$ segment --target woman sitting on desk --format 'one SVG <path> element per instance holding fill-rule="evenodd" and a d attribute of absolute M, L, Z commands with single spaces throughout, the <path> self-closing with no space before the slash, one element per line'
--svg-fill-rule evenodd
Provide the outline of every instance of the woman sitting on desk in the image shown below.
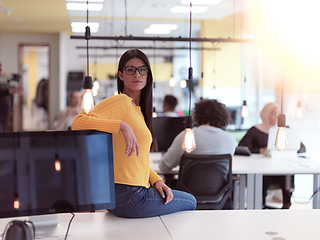
<path fill-rule="evenodd" d="M 113 139 L 113 147 L 116 207 L 108 211 L 120 217 L 135 218 L 152 217 L 185 210 L 194 210 L 196 206 L 196 199 L 190 194 L 179 191 L 171 190 L 154 171 L 150 168 L 149 155 L 150 151 L 157 148 L 153 126 L 152 113 L 152 93 L 153 79 L 149 61 L 145 54 L 136 48 L 125 52 L 120 59 L 118 67 L 118 71 L 117 82 L 119 95 L 109 97 L 100 102 L 89 115 L 81 113 L 76 117 L 72 124 L 72 129 L 76 130 L 87 129 L 93 129 L 112 133 Z"/>
<path fill-rule="evenodd" d="M 266 152 L 267 148 L 268 140 L 268 136 L 270 128 L 276 127 L 277 123 L 278 116 L 280 113 L 280 106 L 276 103 L 267 103 L 260 112 L 260 116 L 262 120 L 262 124 L 257 124 L 250 128 L 246 134 L 239 143 L 239 146 L 247 146 L 252 153 L 258 153 L 262 154 Z M 285 178 L 287 177 L 278 175 L 276 176 L 263 176 L 263 205 L 265 205 L 265 198 L 267 194 L 267 190 L 271 184 L 276 184 L 281 186 L 283 197 L 283 209 L 289 209 L 291 205 L 290 199 L 292 194 L 290 190 L 286 189 Z M 291 180 L 291 184 L 293 190 L 294 187 L 294 179 L 292 175 Z M 299 152 L 306 151 L 302 143 Z"/>
<path fill-rule="evenodd" d="M 222 104 L 215 100 L 203 99 L 196 103 L 193 113 L 196 122 L 198 126 L 193 129 L 196 143 L 197 144 L 195 150 L 191 154 L 207 155 L 220 154 L 234 154 L 236 146 L 235 138 L 229 133 L 223 130 L 227 127 L 230 120 L 230 117 L 224 104 Z M 184 134 L 184 130 L 176 136 L 172 144 L 166 153 L 162 157 L 159 167 L 161 171 L 168 171 L 179 165 L 181 156 L 185 153 L 181 147 Z"/>

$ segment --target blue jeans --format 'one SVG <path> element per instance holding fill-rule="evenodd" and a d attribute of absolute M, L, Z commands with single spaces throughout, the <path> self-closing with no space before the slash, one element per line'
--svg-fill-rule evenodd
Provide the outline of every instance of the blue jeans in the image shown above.
<path fill-rule="evenodd" d="M 194 210 L 196 207 L 196 200 L 194 196 L 188 193 L 175 190 L 171 190 L 174 196 L 172 200 L 168 203 L 164 204 L 165 200 L 154 187 L 147 188 L 139 186 L 134 186 L 119 184 L 115 184 L 116 208 L 108 210 L 108 211 L 120 217 L 129 218 L 142 218 L 151 217 L 168 214 L 180 211 L 187 210 Z"/>

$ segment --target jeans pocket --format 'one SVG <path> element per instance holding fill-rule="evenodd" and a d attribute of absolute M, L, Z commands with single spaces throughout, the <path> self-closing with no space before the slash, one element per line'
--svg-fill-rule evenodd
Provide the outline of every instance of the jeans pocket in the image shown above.
<path fill-rule="evenodd" d="M 117 204 L 115 208 L 114 209 L 110 209 L 109 211 L 117 216 L 127 218 L 136 218 L 141 216 L 142 212 L 137 209 L 131 201 L 131 199 L 128 199 L 127 201 L 120 204 Z"/>

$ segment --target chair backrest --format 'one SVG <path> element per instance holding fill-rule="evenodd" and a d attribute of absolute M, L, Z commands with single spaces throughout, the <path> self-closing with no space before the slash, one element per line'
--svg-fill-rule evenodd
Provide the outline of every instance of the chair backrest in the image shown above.
<path fill-rule="evenodd" d="M 182 131 L 184 131 L 184 125 L 185 117 L 156 117 L 158 118 L 153 118 L 155 133 L 157 141 L 158 146 L 158 150 L 162 152 L 166 152 L 171 145 L 175 137 Z"/>
<path fill-rule="evenodd" d="M 177 183 L 177 189 L 188 192 L 192 194 L 196 197 L 198 203 L 212 203 L 219 202 L 226 192 L 231 189 L 231 193 L 233 188 L 232 179 L 232 157 L 230 154 L 212 155 L 203 155 L 185 154 L 181 157 L 179 175 Z"/>

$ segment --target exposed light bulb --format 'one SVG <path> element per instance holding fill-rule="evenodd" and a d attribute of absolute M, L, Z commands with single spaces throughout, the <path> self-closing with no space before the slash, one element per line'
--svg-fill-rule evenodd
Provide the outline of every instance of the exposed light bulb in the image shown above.
<path fill-rule="evenodd" d="M 86 76 L 84 79 L 84 85 L 83 83 L 84 91 L 85 91 L 83 95 L 81 100 L 81 104 L 80 106 L 82 111 L 86 113 L 87 114 L 93 110 L 94 108 L 94 101 L 92 92 L 93 82 L 92 84 L 92 79 L 90 76 Z"/>
<path fill-rule="evenodd" d="M 59 160 L 56 160 L 55 163 L 55 169 L 58 173 L 61 169 L 61 164 Z"/>
<path fill-rule="evenodd" d="M 92 93 L 93 97 L 97 96 L 98 92 L 97 89 L 93 88 L 92 91 Z"/>
<path fill-rule="evenodd" d="M 92 91 L 91 89 L 85 89 L 85 93 L 83 95 L 81 102 L 81 110 L 85 112 L 87 114 L 93 110 L 94 108 L 94 103 Z"/>
<path fill-rule="evenodd" d="M 248 116 L 248 110 L 246 102 L 246 99 L 245 101 L 244 99 L 242 108 L 241 113 L 242 117 L 245 118 Z"/>
<path fill-rule="evenodd" d="M 14 209 L 19 209 L 20 208 L 20 204 L 18 199 L 16 198 L 14 201 Z"/>
<path fill-rule="evenodd" d="M 98 81 L 95 79 L 93 83 L 93 88 L 97 90 L 98 90 L 100 86 Z"/>
<path fill-rule="evenodd" d="M 169 80 L 169 85 L 170 87 L 174 87 L 176 83 L 175 78 L 171 77 Z"/>
<path fill-rule="evenodd" d="M 15 191 L 14 197 L 14 201 L 13 205 L 14 209 L 19 209 L 20 207 L 20 205 L 18 197 L 18 193 L 16 192 Z"/>
<path fill-rule="evenodd" d="M 286 132 L 284 127 L 279 127 L 277 132 L 275 144 L 276 149 L 280 151 L 284 151 L 288 146 L 288 142 Z"/>
<path fill-rule="evenodd" d="M 55 169 L 58 173 L 61 169 L 61 165 L 60 160 L 58 153 L 56 153 L 55 158 Z"/>
<path fill-rule="evenodd" d="M 154 106 L 153 108 L 153 115 L 152 113 L 153 118 L 156 118 L 157 116 L 156 110 Z"/>
<path fill-rule="evenodd" d="M 192 116 L 187 116 L 185 119 L 185 131 L 182 143 L 182 149 L 188 153 L 192 152 L 196 147 L 195 136 L 194 138 L 193 127 L 193 121 Z"/>
<path fill-rule="evenodd" d="M 186 128 L 185 131 L 182 144 L 182 149 L 188 153 L 192 152 L 196 147 L 195 139 L 194 135 L 193 130 L 192 128 Z"/>
<path fill-rule="evenodd" d="M 275 145 L 276 149 L 280 151 L 284 151 L 288 146 L 288 144 L 287 135 L 285 130 L 286 122 L 286 117 L 284 114 L 280 114 L 278 117 L 278 130 L 276 136 Z"/>
<path fill-rule="evenodd" d="M 182 88 L 186 88 L 187 84 L 186 79 L 185 81 L 184 79 L 180 81 L 180 87 Z"/>
<path fill-rule="evenodd" d="M 302 116 L 302 114 L 301 101 L 298 101 L 296 111 L 296 116 L 297 118 L 301 118 Z"/>

